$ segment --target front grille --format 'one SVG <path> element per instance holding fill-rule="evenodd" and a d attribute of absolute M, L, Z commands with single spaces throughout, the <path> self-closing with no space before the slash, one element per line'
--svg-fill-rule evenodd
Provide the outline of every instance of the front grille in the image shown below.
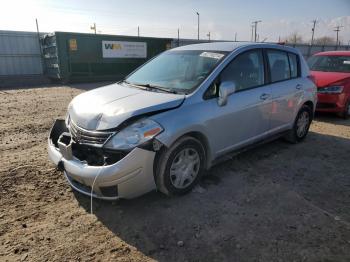
<path fill-rule="evenodd" d="M 70 121 L 69 126 L 69 130 L 71 134 L 74 141 L 80 144 L 99 145 L 103 145 L 107 140 L 113 133 L 114 132 L 94 131 L 89 131 L 77 126 L 73 121 Z"/>
<path fill-rule="evenodd" d="M 96 166 L 111 165 L 119 161 L 127 155 L 127 152 L 113 150 L 109 151 L 100 147 L 82 144 L 74 143 L 72 145 L 72 150 L 73 156 L 80 160 L 81 161 L 85 161 L 88 165 L 92 166 Z"/>

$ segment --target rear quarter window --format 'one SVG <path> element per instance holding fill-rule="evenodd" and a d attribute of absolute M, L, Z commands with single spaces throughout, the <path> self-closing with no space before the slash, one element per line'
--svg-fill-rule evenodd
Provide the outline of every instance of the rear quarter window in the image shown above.
<path fill-rule="evenodd" d="M 290 72 L 291 78 L 295 78 L 299 76 L 300 75 L 299 70 L 298 62 L 298 58 L 296 54 L 288 53 L 289 62 L 290 66 Z"/>
<path fill-rule="evenodd" d="M 283 51 L 273 50 L 267 50 L 267 56 L 269 61 L 269 65 L 271 77 L 271 82 L 276 82 L 286 80 L 291 78 L 291 74 L 289 66 L 289 59 L 287 53 Z"/>

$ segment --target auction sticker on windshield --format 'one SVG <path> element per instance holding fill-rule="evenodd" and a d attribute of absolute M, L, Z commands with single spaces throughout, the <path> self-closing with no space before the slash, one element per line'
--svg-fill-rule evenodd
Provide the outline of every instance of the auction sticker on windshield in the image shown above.
<path fill-rule="evenodd" d="M 220 53 L 208 52 L 203 52 L 199 55 L 202 57 L 206 57 L 216 59 L 218 60 L 222 58 L 224 55 Z"/>

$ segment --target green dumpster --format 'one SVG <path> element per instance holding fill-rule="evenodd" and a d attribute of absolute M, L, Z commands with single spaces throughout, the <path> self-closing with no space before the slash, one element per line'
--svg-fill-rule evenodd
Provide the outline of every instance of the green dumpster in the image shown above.
<path fill-rule="evenodd" d="M 170 48 L 172 39 L 168 38 L 162 38 L 125 36 L 98 34 L 72 33 L 68 32 L 53 32 L 55 33 L 45 35 L 41 38 L 42 52 L 43 50 L 44 69 L 45 75 L 51 79 L 63 82 L 83 82 L 113 80 L 120 80 L 151 58 L 164 51 Z"/>

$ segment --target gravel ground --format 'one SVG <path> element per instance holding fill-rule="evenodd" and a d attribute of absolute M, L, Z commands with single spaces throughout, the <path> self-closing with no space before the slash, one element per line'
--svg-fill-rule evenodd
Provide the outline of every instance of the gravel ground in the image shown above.
<path fill-rule="evenodd" d="M 192 193 L 182 197 L 168 198 L 155 191 L 137 199 L 112 202 L 94 201 L 94 215 L 90 215 L 90 204 L 89 199 L 71 190 L 60 172 L 56 171 L 47 158 L 46 146 L 48 133 L 54 119 L 65 116 L 66 108 L 71 98 L 85 90 L 80 87 L 93 88 L 97 84 L 9 90 L 0 90 L 0 261 L 143 261 L 299 261 L 350 261 L 350 120 L 346 121 L 330 115 L 319 115 L 312 124 L 310 134 L 302 144 L 291 145 L 279 140 L 248 151 L 211 169 L 210 173 Z"/>

